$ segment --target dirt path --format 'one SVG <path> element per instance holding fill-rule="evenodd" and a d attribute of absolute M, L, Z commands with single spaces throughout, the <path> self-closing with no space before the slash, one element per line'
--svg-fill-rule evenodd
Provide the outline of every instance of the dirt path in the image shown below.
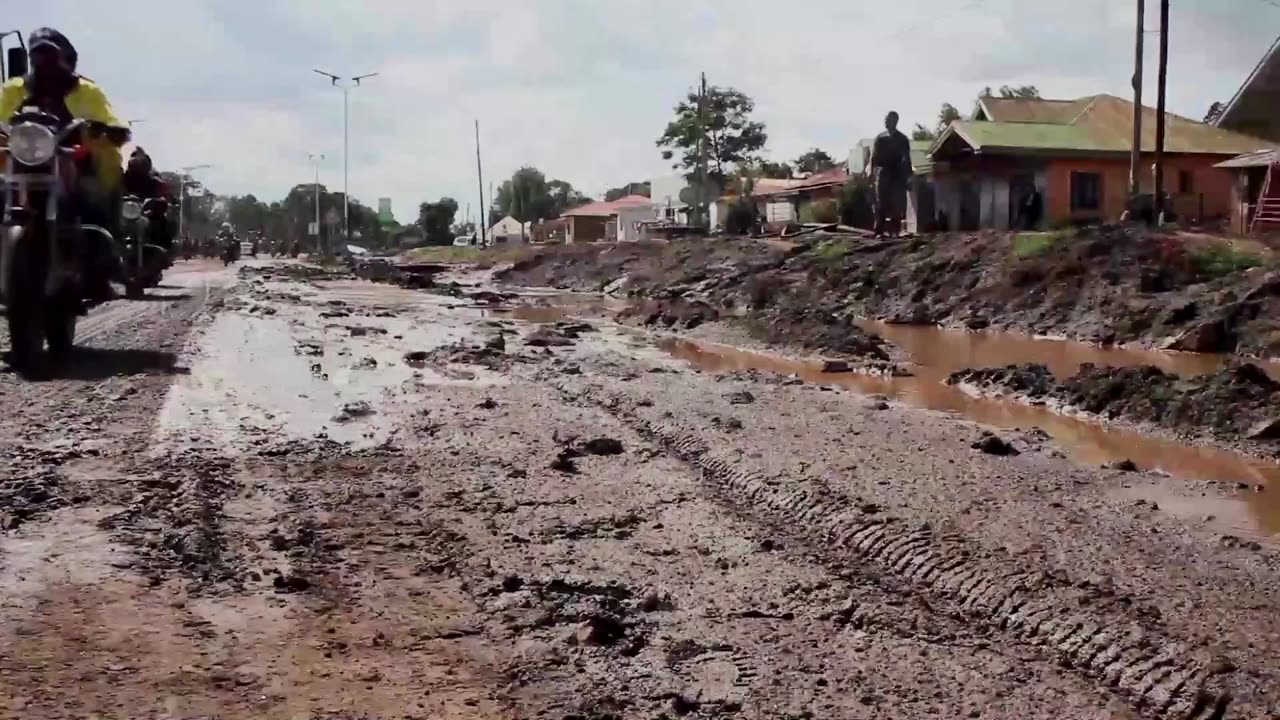
<path fill-rule="evenodd" d="M 0 480 L 0 603 L 0 717 L 348 718 L 961 717 L 1003 718 L 1270 717 L 1280 708 L 1277 555 L 1272 546 L 1225 543 L 1214 529 L 1126 496 L 1126 487 L 1155 482 L 1190 496 L 1217 490 L 1154 475 L 1081 469 L 1034 432 L 1006 436 L 1022 453 L 1002 458 L 970 448 L 982 431 L 973 425 L 844 390 L 759 373 L 699 373 L 632 329 L 445 295 L 317 278 L 276 265 L 232 273 L 193 267 L 174 274 L 170 300 L 115 305 L 88 321 L 98 368 L 34 387 L 4 378 L 6 479 Z"/>

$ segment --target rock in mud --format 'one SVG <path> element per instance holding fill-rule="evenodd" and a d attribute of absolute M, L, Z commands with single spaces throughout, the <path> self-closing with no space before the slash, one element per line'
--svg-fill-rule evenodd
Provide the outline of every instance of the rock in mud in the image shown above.
<path fill-rule="evenodd" d="M 1020 454 L 1018 450 L 1012 446 L 1009 442 L 991 432 L 986 432 L 979 440 L 972 444 L 972 448 L 987 454 L 999 456 L 1015 456 Z"/>
<path fill-rule="evenodd" d="M 574 344 L 573 340 L 555 329 L 548 327 L 541 327 L 529 334 L 525 339 L 524 344 L 531 347 L 568 347 Z"/>
<path fill-rule="evenodd" d="M 754 395 L 748 391 L 744 390 L 727 394 L 725 397 L 731 405 L 744 405 L 753 403 L 757 400 Z"/>
<path fill-rule="evenodd" d="M 294 575 L 277 575 L 273 581 L 273 586 L 278 594 L 289 594 L 299 592 L 304 592 L 311 587 L 310 581 L 303 577 Z"/>
<path fill-rule="evenodd" d="M 1273 440 L 1280 439 L 1280 418 L 1272 418 L 1258 422 L 1253 425 L 1245 434 L 1246 438 L 1254 440 Z"/>
<path fill-rule="evenodd" d="M 615 644 L 625 636 L 626 629 L 622 622 L 616 618 L 605 614 L 598 614 L 589 617 L 578 625 L 574 633 L 573 640 L 575 644 L 582 645 L 610 646 Z"/>
<path fill-rule="evenodd" d="M 613 438 L 602 438 L 593 439 L 583 443 L 583 450 L 588 454 L 600 456 L 610 456 L 623 454 L 625 450 L 621 441 Z"/>
<path fill-rule="evenodd" d="M 498 334 L 486 341 L 484 347 L 489 350 L 500 352 L 505 352 L 506 348 L 506 343 L 505 338 L 502 334 Z"/>
<path fill-rule="evenodd" d="M 1122 459 L 1111 462 L 1108 466 L 1111 469 L 1123 472 L 1138 472 L 1139 468 L 1135 462 L 1129 459 Z"/>
<path fill-rule="evenodd" d="M 356 401 L 345 404 L 343 407 L 333 418 L 334 421 L 340 423 L 346 423 L 375 414 L 375 411 L 369 403 L 364 401 Z"/>
<path fill-rule="evenodd" d="M 841 360 L 825 360 L 823 365 L 822 372 L 831 374 L 840 373 L 851 373 L 853 369 L 849 362 Z"/>
<path fill-rule="evenodd" d="M 1201 353 L 1217 353 L 1234 351 L 1237 344 L 1237 339 L 1226 322 L 1222 320 L 1214 320 L 1199 324 L 1168 340 L 1164 345 L 1164 349 L 1179 351 Z"/>

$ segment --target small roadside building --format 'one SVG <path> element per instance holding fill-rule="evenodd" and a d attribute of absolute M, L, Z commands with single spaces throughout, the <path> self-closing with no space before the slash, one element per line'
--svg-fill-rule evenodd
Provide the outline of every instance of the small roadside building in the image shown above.
<path fill-rule="evenodd" d="M 934 142 L 930 151 L 936 214 L 946 218 L 949 228 L 964 230 L 983 228 L 1008 229 L 1021 226 L 1019 211 L 1030 192 L 1038 192 L 1042 200 L 1041 227 L 1077 223 L 1118 221 L 1128 206 L 1133 103 L 1107 94 L 1068 100 L 1050 100 L 1035 98 L 981 98 L 971 119 L 953 122 Z M 1225 218 L 1231 214 L 1234 178 L 1217 164 L 1237 155 L 1269 147 L 1268 141 L 1166 113 L 1165 187 L 1175 214 L 1202 219 Z M 1155 109 L 1143 107 L 1142 167 L 1153 168 L 1156 118 Z M 1149 170 L 1139 179 L 1142 192 L 1153 192 L 1155 179 Z"/>
<path fill-rule="evenodd" d="M 1231 232 L 1243 235 L 1249 233 L 1268 174 L 1271 173 L 1272 197 L 1280 193 L 1280 172 L 1273 169 L 1280 164 L 1280 150 L 1265 150 L 1238 156 L 1218 164 L 1217 167 L 1232 175 L 1232 193 L 1229 226 Z"/>
<path fill-rule="evenodd" d="M 492 226 L 489 230 L 488 236 L 492 244 L 519 243 L 525 241 L 529 225 L 521 223 L 508 214 Z"/>
<path fill-rule="evenodd" d="M 653 206 L 649 197 L 638 195 L 629 195 L 610 202 L 601 201 L 595 202 L 568 210 L 560 216 L 566 220 L 565 237 L 566 243 L 613 241 L 619 240 L 619 214 L 622 210 L 643 208 L 646 217 L 653 218 Z M 624 227 L 621 238 L 630 239 L 630 235 Z M 625 213 L 627 217 L 630 223 L 631 213 Z"/>

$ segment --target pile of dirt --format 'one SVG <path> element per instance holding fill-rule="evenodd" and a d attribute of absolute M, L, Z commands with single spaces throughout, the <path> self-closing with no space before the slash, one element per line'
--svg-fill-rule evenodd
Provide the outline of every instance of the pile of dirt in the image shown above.
<path fill-rule="evenodd" d="M 1059 334 L 1088 341 L 1150 343 L 1188 351 L 1280 355 L 1280 265 L 1270 256 L 1133 228 L 1109 226 L 1051 233 L 952 233 L 900 239 L 817 239 L 793 246 L 742 239 L 548 247 L 497 275 L 505 282 L 614 293 L 658 303 L 662 324 L 684 324 L 684 307 L 699 308 L 705 319 L 743 318 L 760 338 L 838 351 L 855 318 L 870 317 L 898 323 L 935 324 Z M 653 310 L 634 311 L 648 319 Z"/>
<path fill-rule="evenodd" d="M 1150 424 L 1188 434 L 1202 434 L 1228 440 L 1280 441 L 1280 384 L 1255 365 L 1241 362 L 1214 373 L 1187 378 L 1169 374 L 1150 366 L 1120 368 L 1083 365 L 1077 375 L 1060 381 L 1043 365 L 1034 364 L 962 371 L 953 374 L 948 382 L 1014 394 L 1031 400 L 1051 402 L 1111 419 Z"/>

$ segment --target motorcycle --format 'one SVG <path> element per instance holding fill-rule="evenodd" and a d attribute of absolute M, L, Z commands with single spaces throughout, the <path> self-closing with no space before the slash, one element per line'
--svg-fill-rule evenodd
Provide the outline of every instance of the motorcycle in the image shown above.
<path fill-rule="evenodd" d="M 133 299 L 142 297 L 146 288 L 158 285 L 163 272 L 170 264 L 167 249 L 159 245 L 149 242 L 153 225 L 157 218 L 161 218 L 166 210 L 165 200 L 158 198 L 151 198 L 140 202 L 136 196 L 129 196 L 124 199 L 122 206 L 123 255 L 122 259 L 126 297 Z"/>
<path fill-rule="evenodd" d="M 103 242 L 107 248 L 115 246 L 110 232 L 99 226 L 77 222 L 74 201 L 81 170 L 89 168 L 90 153 L 80 141 L 83 136 L 117 138 L 120 130 L 80 119 L 63 124 L 57 117 L 33 107 L 24 107 L 0 125 L 6 144 L 0 148 L 5 157 L 2 187 L 7 196 L 0 235 L 0 298 L 5 304 L 10 340 L 9 364 L 23 374 L 42 371 L 45 345 L 52 355 L 64 354 L 73 347 L 78 315 L 84 311 L 83 263 L 89 242 Z"/>
<path fill-rule="evenodd" d="M 224 263 L 224 267 L 229 265 L 239 260 L 240 254 L 240 243 L 238 238 L 232 237 L 223 241 L 224 245 L 222 251 L 222 259 Z"/>

